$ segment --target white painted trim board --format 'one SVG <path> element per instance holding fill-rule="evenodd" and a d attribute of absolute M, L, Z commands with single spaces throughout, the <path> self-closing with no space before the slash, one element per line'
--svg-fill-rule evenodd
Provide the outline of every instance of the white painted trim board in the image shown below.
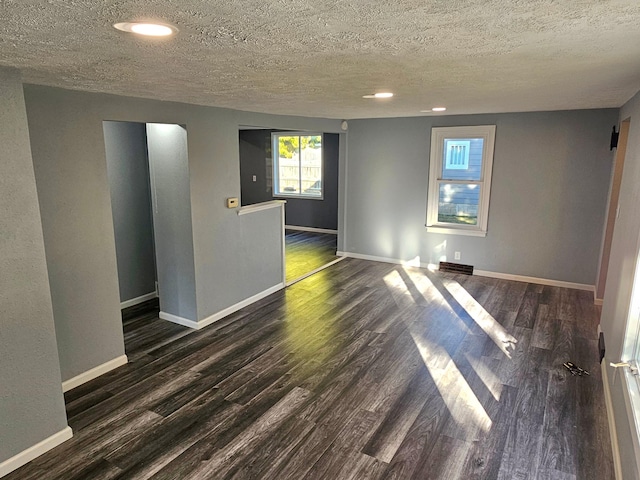
<path fill-rule="evenodd" d="M 474 269 L 474 275 L 530 283 L 567 288 L 589 291 L 594 292 L 595 286 L 591 285 L 534 277 L 496 272 L 487 271 Z M 339 256 L 397 264 L 432 269 L 437 269 L 438 265 L 423 263 L 417 264 L 412 261 L 404 261 L 399 259 L 360 254 L 351 252 L 338 251 L 336 254 Z"/>
<path fill-rule="evenodd" d="M 254 204 L 248 205 L 240 207 L 237 211 L 237 215 L 244 215 L 264 210 L 280 207 L 284 207 L 286 200 L 274 200 L 270 201 Z"/>
<path fill-rule="evenodd" d="M 416 266 L 420 266 L 424 268 L 428 268 L 428 264 L 413 265 L 411 261 L 404 261 L 399 259 L 388 257 L 382 257 L 370 255 L 355 253 L 351 252 L 337 251 L 335 255 L 351 258 L 382 262 L 396 264 Z"/>
<path fill-rule="evenodd" d="M 278 291 L 286 287 L 284 283 L 280 283 L 257 294 L 198 321 L 195 321 L 188 319 L 164 312 L 160 312 L 159 317 L 162 319 L 198 330 L 199 330 L 229 315 Z"/>
<path fill-rule="evenodd" d="M 615 476 L 616 480 L 623 480 L 622 473 L 620 453 L 615 427 L 615 420 L 611 395 L 609 387 L 608 377 L 606 363 L 606 357 L 601 364 L 601 368 L 606 410 L 610 436 L 612 450 Z"/>
<path fill-rule="evenodd" d="M 159 318 L 173 323 L 188 327 L 194 329 L 199 329 L 198 322 L 165 312 L 161 311 L 159 313 Z"/>
<path fill-rule="evenodd" d="M 282 271 L 282 284 L 286 285 L 286 243 L 285 220 L 285 209 L 283 208 L 280 213 L 281 235 L 281 249 Z"/>
<path fill-rule="evenodd" d="M 329 229 L 312 227 L 297 226 L 289 225 L 285 225 L 285 229 L 299 231 L 318 233 L 334 234 L 336 235 L 338 234 L 338 230 Z"/>
<path fill-rule="evenodd" d="M 8 459 L 0 464 L 0 478 L 14 471 L 36 458 L 73 437 L 72 429 L 67 426 L 66 428 L 36 444 L 24 450 L 18 454 Z"/>
<path fill-rule="evenodd" d="M 120 303 L 120 308 L 123 309 L 131 307 L 140 304 L 158 297 L 157 290 L 149 293 Z"/>
<path fill-rule="evenodd" d="M 474 270 L 474 275 L 510 280 L 558 287 L 589 291 L 593 292 L 595 287 L 592 285 L 570 282 L 557 280 L 526 276 L 479 270 Z"/>
<path fill-rule="evenodd" d="M 128 359 L 126 355 L 123 355 L 116 358 L 91 369 L 68 380 L 62 383 L 63 392 L 66 392 L 83 384 L 127 363 Z"/>

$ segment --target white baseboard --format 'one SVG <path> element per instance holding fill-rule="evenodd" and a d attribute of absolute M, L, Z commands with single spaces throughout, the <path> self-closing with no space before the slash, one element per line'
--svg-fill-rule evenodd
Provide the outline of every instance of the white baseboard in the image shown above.
<path fill-rule="evenodd" d="M 479 270 L 474 270 L 474 275 L 502 279 L 552 286 L 590 291 L 594 292 L 595 286 L 591 285 L 548 279 L 519 275 Z M 425 268 L 432 270 L 438 270 L 438 265 L 419 262 L 416 260 L 402 260 L 394 258 L 373 256 L 348 252 L 339 251 L 335 254 L 339 256 L 397 264 Z"/>
<path fill-rule="evenodd" d="M 194 329 L 199 329 L 197 321 L 192 320 L 188 319 L 168 313 L 160 311 L 159 314 L 159 318 L 165 320 Z"/>
<path fill-rule="evenodd" d="M 603 298 L 597 298 L 597 293 L 595 287 L 594 290 L 594 305 L 597 305 L 602 306 L 603 304 Z"/>
<path fill-rule="evenodd" d="M 0 465 L 0 477 L 7 475 L 17 469 L 50 450 L 70 439 L 73 435 L 72 429 L 67 426 L 66 428 L 27 449 L 3 462 Z"/>
<path fill-rule="evenodd" d="M 623 480 L 619 447 L 616 432 L 615 423 L 615 419 L 613 411 L 613 406 L 609 386 L 607 370 L 606 363 L 607 365 L 606 358 L 601 364 L 602 377 L 608 423 L 612 450 L 615 475 L 616 480 Z"/>
<path fill-rule="evenodd" d="M 244 300 L 224 309 L 201 320 L 195 321 L 163 312 L 160 312 L 159 317 L 162 319 L 198 330 L 199 330 L 239 310 L 268 296 L 284 288 L 286 284 L 280 283 Z"/>
<path fill-rule="evenodd" d="M 63 392 L 66 392 L 83 384 L 127 363 L 128 359 L 126 355 L 121 356 L 116 358 L 91 369 L 68 380 L 62 383 Z"/>
<path fill-rule="evenodd" d="M 120 307 L 122 309 L 128 308 L 158 297 L 157 290 L 147 294 L 128 300 L 121 302 Z"/>
<path fill-rule="evenodd" d="M 582 290 L 589 291 L 593 291 L 595 287 L 592 285 L 549 279 L 511 274 L 479 270 L 474 270 L 474 275 L 510 280 L 543 285 Z"/>
<path fill-rule="evenodd" d="M 414 260 L 402 260 L 394 258 L 369 255 L 341 251 L 337 251 L 335 255 L 339 256 L 367 260 L 388 263 L 427 268 L 429 267 L 429 264 L 420 263 Z"/>
<path fill-rule="evenodd" d="M 319 233 L 336 234 L 339 232 L 337 230 L 320 228 L 299 226 L 285 225 L 285 229 L 292 230 L 311 232 Z"/>

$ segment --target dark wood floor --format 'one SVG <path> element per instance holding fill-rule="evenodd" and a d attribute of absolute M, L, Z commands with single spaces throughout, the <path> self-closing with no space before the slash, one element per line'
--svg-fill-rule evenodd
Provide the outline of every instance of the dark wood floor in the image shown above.
<path fill-rule="evenodd" d="M 69 422 L 74 431 L 74 438 L 7 477 L 11 479 L 312 479 L 544 479 L 613 480 L 612 462 L 596 343 L 597 311 L 588 292 L 478 277 L 459 276 L 366 261 L 348 259 L 256 303 L 199 332 L 189 333 L 182 327 L 158 320 L 154 313 L 127 318 L 124 327 L 130 363 L 66 394 Z M 591 372 L 591 376 L 573 377 L 562 365 L 568 359 Z"/>
<path fill-rule="evenodd" d="M 336 253 L 337 243 L 337 236 L 333 234 L 287 230 L 285 232 L 285 255 L 286 279 L 287 283 L 299 278 L 337 259 Z"/>

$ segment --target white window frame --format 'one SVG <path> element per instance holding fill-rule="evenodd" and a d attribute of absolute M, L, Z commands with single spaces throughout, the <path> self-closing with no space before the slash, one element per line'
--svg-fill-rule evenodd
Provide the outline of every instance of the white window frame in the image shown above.
<path fill-rule="evenodd" d="M 630 364 L 632 368 L 622 367 L 625 390 L 624 399 L 630 426 L 633 449 L 635 453 L 636 467 L 640 471 L 640 377 L 638 368 L 640 367 L 640 249 L 636 252 L 636 263 L 628 313 L 627 317 L 621 362 Z"/>
<path fill-rule="evenodd" d="M 273 174 L 272 184 L 273 192 L 273 198 L 292 198 L 312 200 L 324 200 L 324 194 L 325 161 L 324 154 L 324 134 L 311 132 L 298 132 L 280 131 L 272 133 L 272 156 L 273 166 L 272 170 Z M 305 195 L 301 193 L 291 193 L 291 194 L 279 192 L 279 151 L 278 138 L 282 136 L 320 136 L 322 145 L 321 162 L 321 175 L 320 179 L 321 183 L 320 196 Z M 299 170 L 301 176 L 302 166 L 299 164 Z M 302 180 L 300 176 L 299 182 L 302 187 Z M 298 161 L 301 162 L 301 157 Z"/>
<path fill-rule="evenodd" d="M 496 125 L 481 125 L 479 126 L 445 127 L 432 127 L 431 137 L 430 163 L 426 227 L 428 232 L 486 237 L 487 231 L 489 207 L 494 151 Z M 467 139 L 470 138 L 483 138 L 483 161 L 480 181 L 472 181 L 442 178 L 442 168 L 444 160 L 444 145 L 445 139 Z M 480 190 L 477 225 L 467 225 L 438 222 L 439 190 L 442 183 L 468 184 L 477 184 Z"/>

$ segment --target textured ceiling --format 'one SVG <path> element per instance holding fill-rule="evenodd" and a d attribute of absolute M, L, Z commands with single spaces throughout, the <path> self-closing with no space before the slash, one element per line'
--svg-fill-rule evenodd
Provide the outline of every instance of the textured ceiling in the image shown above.
<path fill-rule="evenodd" d="M 70 88 L 271 113 L 340 118 L 411 116 L 437 105 L 448 106 L 447 114 L 618 107 L 640 89 L 640 0 L 383 0 L 133 0 L 0 0 L 0 65 L 17 67 L 22 70 L 25 82 Z M 112 29 L 113 22 L 159 20 L 174 24 L 181 30 L 174 38 L 158 40 L 138 37 Z M 361 95 L 387 90 L 396 93 L 390 100 L 365 100 Z"/>

